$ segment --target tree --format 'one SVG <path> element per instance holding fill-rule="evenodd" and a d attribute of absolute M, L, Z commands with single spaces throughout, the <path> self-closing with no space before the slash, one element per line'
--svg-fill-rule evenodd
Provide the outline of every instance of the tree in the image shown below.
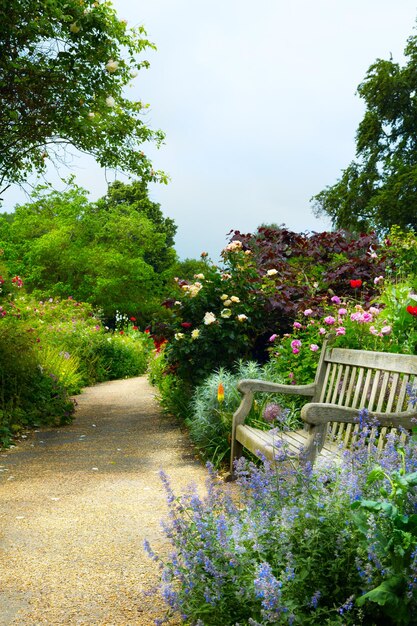
<path fill-rule="evenodd" d="M 141 150 L 141 145 L 147 142 L 162 143 L 163 132 L 151 130 L 142 119 L 149 104 L 131 101 L 124 96 L 124 89 L 142 68 L 148 68 L 148 60 L 137 60 L 140 53 L 155 46 L 147 40 L 143 27 L 128 29 L 125 21 L 119 20 L 109 1 L 91 0 L 0 0 L 0 53 L 1 59 L 0 82 L 0 193 L 13 183 L 22 183 L 32 171 L 44 171 L 47 158 L 64 160 L 67 147 L 72 146 L 93 156 L 101 166 L 120 169 L 148 180 L 167 180 L 163 173 L 154 171 L 149 160 Z"/>
<path fill-rule="evenodd" d="M 378 59 L 370 67 L 364 80 L 358 87 L 359 96 L 365 101 L 366 111 L 356 133 L 356 159 L 343 171 L 340 179 L 332 186 L 328 187 L 312 198 L 315 215 L 325 214 L 329 215 L 335 227 L 361 231 L 374 229 L 381 234 L 386 233 L 392 225 L 396 224 L 405 229 L 417 229 L 417 37 L 412 35 L 409 39 L 404 53 L 408 60 L 403 67 L 391 60 Z"/>
<path fill-rule="evenodd" d="M 162 299 L 165 280 L 164 274 L 178 260 L 172 245 L 167 245 L 167 235 L 163 227 L 135 207 L 127 204 L 113 204 L 103 211 L 102 202 L 89 203 L 86 190 L 74 186 L 67 191 L 46 193 L 42 190 L 35 191 L 32 203 L 16 207 L 12 223 L 0 217 L 0 247 L 4 249 L 4 257 L 11 275 L 19 275 L 24 279 L 26 289 L 30 292 L 36 291 L 41 298 L 52 296 L 73 297 L 78 300 L 88 302 L 101 309 L 108 320 L 114 318 L 116 311 L 137 317 L 141 323 L 147 323 Z M 154 267 L 150 261 L 155 258 L 164 259 L 164 267 Z"/>

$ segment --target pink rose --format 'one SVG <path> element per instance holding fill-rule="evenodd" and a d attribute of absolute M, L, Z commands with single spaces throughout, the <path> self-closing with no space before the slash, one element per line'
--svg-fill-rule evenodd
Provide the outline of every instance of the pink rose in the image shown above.
<path fill-rule="evenodd" d="M 320 328 L 319 329 L 319 334 L 321 335 L 325 335 L 327 331 L 326 330 L 326 329 L 322 327 Z"/>
<path fill-rule="evenodd" d="M 291 348 L 295 349 L 299 349 L 301 346 L 301 341 L 297 339 L 296 339 L 291 342 Z"/>
<path fill-rule="evenodd" d="M 338 296 L 334 296 L 331 298 L 331 302 L 335 304 L 340 304 L 341 302 L 340 298 Z"/>
<path fill-rule="evenodd" d="M 310 350 L 314 352 L 318 351 L 319 347 L 317 344 L 311 344 L 310 346 Z"/>
<path fill-rule="evenodd" d="M 329 324 L 327 325 L 332 325 L 336 322 L 335 318 L 331 316 L 327 316 L 324 320 L 323 319 L 324 323 Z"/>
<path fill-rule="evenodd" d="M 312 314 L 313 312 L 313 310 L 311 309 L 307 309 L 305 310 L 304 310 L 303 314 L 306 316 L 308 316 Z"/>
<path fill-rule="evenodd" d="M 381 328 L 381 334 L 383 335 L 387 335 L 391 334 L 392 330 L 392 327 L 388 325 Z"/>
<path fill-rule="evenodd" d="M 275 340 L 278 336 L 277 334 L 274 334 L 270 336 L 269 340 L 270 342 L 274 342 Z"/>
<path fill-rule="evenodd" d="M 292 349 L 293 354 L 297 354 L 301 351 L 299 349 L 295 348 Z"/>
<path fill-rule="evenodd" d="M 298 322 L 294 322 L 293 327 L 297 329 L 303 328 L 302 327 L 302 325 Z"/>
<path fill-rule="evenodd" d="M 347 334 L 346 333 L 346 331 L 344 327 L 342 326 L 336 329 L 336 335 L 338 336 Z"/>
<path fill-rule="evenodd" d="M 345 308 L 341 308 L 338 310 L 338 314 L 341 316 L 343 316 L 347 314 L 347 309 Z"/>

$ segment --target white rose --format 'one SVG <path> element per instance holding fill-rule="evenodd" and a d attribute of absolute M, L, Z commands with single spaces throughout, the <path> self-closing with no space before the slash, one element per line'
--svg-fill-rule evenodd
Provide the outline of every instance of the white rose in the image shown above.
<path fill-rule="evenodd" d="M 267 276 L 273 276 L 277 274 L 279 272 L 275 269 L 271 269 L 267 271 Z"/>
<path fill-rule="evenodd" d="M 230 298 L 231 302 L 237 303 L 241 302 L 240 301 L 239 297 L 235 296 L 233 296 Z"/>
<path fill-rule="evenodd" d="M 221 317 L 226 319 L 230 317 L 232 313 L 231 309 L 226 308 L 221 311 Z"/>
<path fill-rule="evenodd" d="M 106 65 L 106 69 L 109 73 L 113 73 L 117 71 L 119 64 L 119 62 L 114 60 L 110 59 Z"/>
<path fill-rule="evenodd" d="M 206 312 L 206 313 L 203 320 L 205 325 L 209 325 L 215 322 L 216 320 L 216 316 L 211 312 Z"/>
<path fill-rule="evenodd" d="M 200 333 L 199 329 L 194 329 L 191 333 L 191 337 L 193 340 L 198 338 Z"/>
<path fill-rule="evenodd" d="M 115 101 L 113 97 L 112 96 L 108 96 L 106 99 L 106 105 L 111 108 L 115 106 Z"/>
<path fill-rule="evenodd" d="M 247 320 L 249 318 L 244 314 L 239 314 L 238 316 L 237 314 L 237 319 L 239 322 L 243 322 Z"/>
<path fill-rule="evenodd" d="M 175 340 L 179 340 L 178 341 L 184 338 L 184 333 L 179 332 L 174 335 Z"/>

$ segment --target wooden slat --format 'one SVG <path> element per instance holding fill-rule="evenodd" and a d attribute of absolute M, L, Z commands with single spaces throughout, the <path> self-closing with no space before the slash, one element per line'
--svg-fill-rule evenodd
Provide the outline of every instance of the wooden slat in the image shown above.
<path fill-rule="evenodd" d="M 326 399 L 325 402 L 330 402 L 330 399 L 332 396 L 333 391 L 334 387 L 334 383 L 337 369 L 337 365 L 333 365 L 330 377 L 330 380 L 328 388 L 326 395 Z"/>
<path fill-rule="evenodd" d="M 402 379 L 401 385 L 395 409 L 395 412 L 398 412 L 404 410 L 404 404 L 406 397 L 406 392 L 407 386 L 409 382 L 409 377 L 408 375 L 404 375 Z"/>
<path fill-rule="evenodd" d="M 366 375 L 360 402 L 360 407 L 367 407 L 368 395 L 373 373 L 372 369 L 368 369 L 366 372 Z"/>
<path fill-rule="evenodd" d="M 391 381 L 391 387 L 386 407 L 386 412 L 392 412 L 392 409 L 397 391 L 397 389 L 399 378 L 399 374 L 395 372 L 392 376 Z"/>
<path fill-rule="evenodd" d="M 340 392 L 339 388 L 340 384 L 343 367 L 342 365 L 339 365 L 337 369 L 337 374 L 336 379 L 334 383 L 333 392 L 331 400 L 331 403 L 335 404 L 338 396 Z"/>
<path fill-rule="evenodd" d="M 330 363 L 329 363 L 325 365 L 326 369 L 325 376 L 323 383 L 323 386 L 321 390 L 320 396 L 318 401 L 323 403 L 325 397 L 328 380 L 330 375 L 331 367 L 332 367 Z"/>
<path fill-rule="evenodd" d="M 348 383 L 350 372 L 350 367 L 345 365 L 344 369 L 343 374 L 341 391 L 340 392 L 337 403 L 339 405 L 343 405 L 343 402 L 345 395 Z"/>
<path fill-rule="evenodd" d="M 346 400 L 343 406 L 351 407 L 351 399 L 353 391 L 355 385 L 357 368 L 353 367 L 351 371 L 351 378 L 349 382 L 349 385 L 346 397 Z"/>
<path fill-rule="evenodd" d="M 334 348 L 328 350 L 325 358 L 326 362 L 333 363 L 385 370 L 402 373 L 417 375 L 417 356 L 413 355 L 409 355 L 366 351 Z"/>
<path fill-rule="evenodd" d="M 361 408 L 359 405 L 359 398 L 361 391 L 363 378 L 364 376 L 364 368 L 360 367 L 359 370 L 358 378 L 356 382 L 356 386 L 353 400 L 351 406 L 353 408 Z"/>
<path fill-rule="evenodd" d="M 376 412 L 381 412 L 384 403 L 390 374 L 389 372 L 385 371 L 383 375 L 383 378 L 381 386 L 379 392 L 379 396 L 377 405 Z"/>
<path fill-rule="evenodd" d="M 374 409 L 374 405 L 380 382 L 381 370 L 376 370 L 373 381 L 369 400 L 367 407 L 369 411 L 373 411 Z"/>

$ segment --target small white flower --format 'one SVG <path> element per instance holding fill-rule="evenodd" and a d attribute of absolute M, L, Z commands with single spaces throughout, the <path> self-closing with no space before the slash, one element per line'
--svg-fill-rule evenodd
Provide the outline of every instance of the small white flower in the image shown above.
<path fill-rule="evenodd" d="M 177 300 L 177 301 L 174 302 L 174 305 L 177 306 L 182 306 L 182 302 Z"/>
<path fill-rule="evenodd" d="M 230 318 L 232 313 L 231 309 L 227 308 L 226 308 L 221 311 L 221 317 L 226 319 Z"/>
<path fill-rule="evenodd" d="M 70 25 L 70 31 L 73 33 L 78 33 L 81 29 L 77 24 L 76 22 L 75 22 Z"/>
<path fill-rule="evenodd" d="M 89 112 L 87 116 L 89 118 L 93 118 L 95 117 L 95 113 L 93 112 Z"/>
<path fill-rule="evenodd" d="M 199 329 L 194 329 L 191 333 L 191 338 L 194 340 L 198 338 L 200 333 Z"/>
<path fill-rule="evenodd" d="M 226 294 L 222 294 L 221 298 L 219 299 L 223 300 L 223 301 L 228 299 L 228 295 Z"/>
<path fill-rule="evenodd" d="M 113 73 L 116 72 L 119 66 L 119 62 L 114 60 L 110 59 L 106 65 L 106 69 L 109 73 Z"/>
<path fill-rule="evenodd" d="M 184 334 L 184 333 L 179 332 L 174 335 L 175 340 L 179 341 L 179 340 L 183 339 L 185 335 Z"/>
<path fill-rule="evenodd" d="M 224 303 L 225 307 L 229 307 L 232 303 L 232 300 L 230 299 L 228 299 L 224 301 Z"/>
<path fill-rule="evenodd" d="M 113 97 L 112 96 L 108 96 L 106 99 L 106 105 L 111 108 L 115 106 L 115 101 Z"/>
<path fill-rule="evenodd" d="M 132 79 L 133 78 L 134 78 L 138 76 L 138 71 L 134 69 L 131 69 L 129 72 L 129 73 Z"/>
<path fill-rule="evenodd" d="M 194 277 L 196 279 L 203 280 L 205 278 L 204 274 L 200 273 L 199 274 L 195 274 Z"/>
<path fill-rule="evenodd" d="M 239 303 L 240 301 L 239 297 L 235 296 L 231 296 L 230 300 L 235 303 Z"/>
<path fill-rule="evenodd" d="M 206 312 L 206 313 L 203 320 L 205 325 L 209 325 L 215 322 L 216 320 L 216 316 L 211 312 Z"/>
<path fill-rule="evenodd" d="M 249 318 L 244 314 L 239 314 L 238 316 L 237 314 L 237 319 L 239 322 L 243 322 L 247 320 Z"/>
<path fill-rule="evenodd" d="M 267 271 L 267 276 L 273 276 L 277 274 L 278 272 L 279 271 L 275 269 L 271 269 Z"/>

